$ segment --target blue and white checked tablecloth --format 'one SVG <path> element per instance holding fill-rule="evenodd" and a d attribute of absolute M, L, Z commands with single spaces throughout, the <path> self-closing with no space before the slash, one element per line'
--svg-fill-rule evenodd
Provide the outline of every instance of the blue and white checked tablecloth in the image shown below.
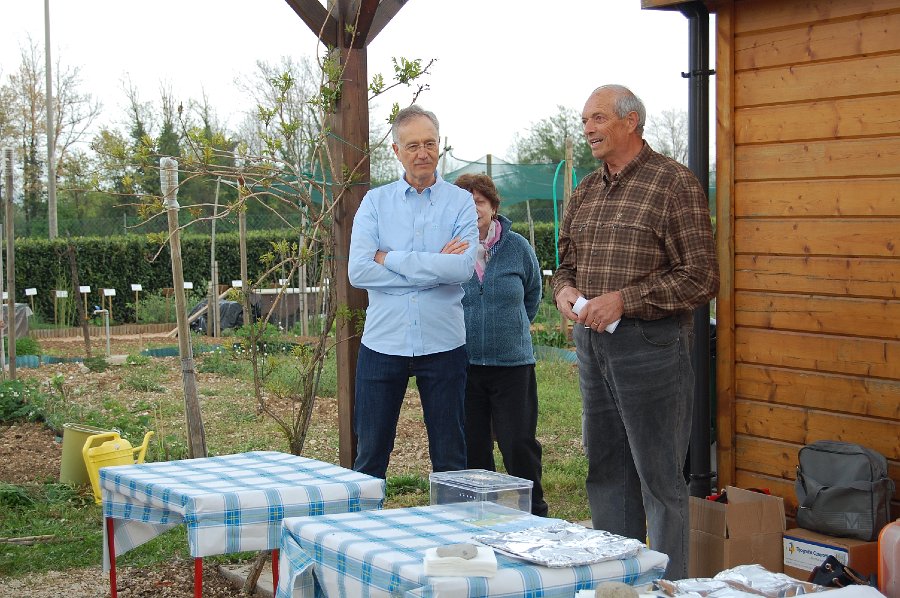
<path fill-rule="evenodd" d="M 278 452 L 249 452 L 216 457 L 101 468 L 99 472 L 104 516 L 113 519 L 116 555 L 120 555 L 180 524 L 187 524 L 190 554 L 195 557 L 246 551 L 278 548 L 281 521 L 285 517 L 331 514 L 382 508 L 384 496 L 384 481 L 325 462 Z M 109 569 L 106 530 L 104 525 L 104 571 Z"/>
<path fill-rule="evenodd" d="M 387 596 L 477 598 L 493 596 L 512 596 L 573 597 L 578 590 L 589 589 L 604 581 L 618 581 L 640 586 L 662 577 L 668 561 L 667 555 L 646 549 L 633 558 L 603 562 L 588 566 L 549 568 L 497 553 L 498 571 L 494 577 L 430 577 L 424 575 L 423 560 L 426 549 L 443 544 L 468 541 L 474 536 L 492 530 L 501 532 L 555 524 L 560 520 L 543 518 L 490 503 L 464 503 L 458 504 L 352 513 L 319 517 L 286 518 L 282 525 L 277 598 L 288 598 L 320 596 L 353 598 Z"/>

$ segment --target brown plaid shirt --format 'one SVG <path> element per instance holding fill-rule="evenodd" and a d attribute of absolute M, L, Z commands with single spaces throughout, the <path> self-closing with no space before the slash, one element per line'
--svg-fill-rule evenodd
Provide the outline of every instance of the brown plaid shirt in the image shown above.
<path fill-rule="evenodd" d="M 606 166 L 585 177 L 575 190 L 566 208 L 560 229 L 559 248 L 560 265 L 552 279 L 554 295 L 565 286 L 575 287 L 588 299 L 620 289 L 624 303 L 624 316 L 652 320 L 687 311 L 710 301 L 718 290 L 719 274 L 706 196 L 693 174 L 681 164 L 652 150 L 645 142 L 642 151 L 617 174 L 610 177 Z"/>

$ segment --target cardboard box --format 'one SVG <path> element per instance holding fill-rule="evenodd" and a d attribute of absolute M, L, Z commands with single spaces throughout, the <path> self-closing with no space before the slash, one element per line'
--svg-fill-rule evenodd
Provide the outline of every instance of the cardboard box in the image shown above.
<path fill-rule="evenodd" d="M 783 572 L 782 543 L 785 521 L 783 499 L 777 497 L 729 486 L 726 490 L 728 504 L 720 503 L 694 497 L 690 498 L 691 543 L 690 548 L 689 578 L 706 578 L 711 577 L 723 570 L 742 564 L 759 564 L 771 572 Z"/>
<path fill-rule="evenodd" d="M 877 573 L 877 542 L 870 542 L 854 539 L 833 537 L 800 528 L 794 528 L 784 532 L 783 552 L 784 573 L 796 579 L 806 581 L 814 567 L 821 565 L 828 555 L 832 555 L 841 563 L 849 566 L 864 576 Z"/>

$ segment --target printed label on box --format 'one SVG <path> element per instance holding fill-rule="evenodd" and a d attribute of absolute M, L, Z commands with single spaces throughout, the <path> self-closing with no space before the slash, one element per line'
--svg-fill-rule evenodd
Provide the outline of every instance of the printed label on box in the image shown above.
<path fill-rule="evenodd" d="M 784 552 L 784 565 L 807 571 L 810 571 L 821 564 L 829 556 L 833 556 L 841 563 L 845 565 L 849 562 L 848 551 L 832 546 L 804 539 L 797 538 L 785 535 L 783 540 Z"/>

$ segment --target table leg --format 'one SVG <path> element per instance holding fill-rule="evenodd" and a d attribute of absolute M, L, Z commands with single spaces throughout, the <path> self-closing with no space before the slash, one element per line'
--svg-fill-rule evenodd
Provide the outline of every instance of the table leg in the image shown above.
<path fill-rule="evenodd" d="M 110 585 L 110 594 L 111 598 L 117 598 L 116 562 L 114 542 L 114 532 L 113 519 L 107 516 L 105 521 L 107 533 L 109 559 L 110 567 L 109 573 Z"/>
<path fill-rule="evenodd" d="M 271 553 L 272 567 L 273 594 L 277 594 L 278 583 L 279 573 L 279 549 L 272 549 Z"/>
<path fill-rule="evenodd" d="M 194 598 L 202 598 L 203 571 L 202 566 L 202 557 L 198 557 L 194 559 Z"/>

